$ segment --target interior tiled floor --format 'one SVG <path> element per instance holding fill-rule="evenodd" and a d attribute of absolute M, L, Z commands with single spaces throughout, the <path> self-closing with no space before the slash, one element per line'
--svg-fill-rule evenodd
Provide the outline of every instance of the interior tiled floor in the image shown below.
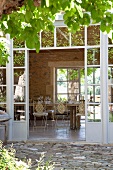
<path fill-rule="evenodd" d="M 42 126 L 42 122 L 41 120 L 37 120 L 37 126 L 35 127 L 33 126 L 33 122 L 30 122 L 29 135 L 29 139 L 27 140 L 36 140 L 34 141 L 41 140 L 48 140 L 48 141 L 50 140 L 55 141 L 53 140 L 64 141 L 85 141 L 85 121 L 81 121 L 81 124 L 80 129 L 76 130 L 70 130 L 69 125 L 69 124 L 64 123 L 60 120 L 59 119 L 58 124 L 56 127 L 55 124 L 51 121 L 53 120 L 48 120 L 47 124 L 48 124 L 46 128 L 44 128 L 43 124 Z"/>

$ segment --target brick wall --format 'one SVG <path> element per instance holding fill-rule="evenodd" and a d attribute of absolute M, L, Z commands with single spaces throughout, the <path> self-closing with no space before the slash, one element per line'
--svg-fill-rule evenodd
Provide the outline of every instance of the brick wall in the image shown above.
<path fill-rule="evenodd" d="M 45 96 L 48 95 L 47 92 L 47 88 L 50 84 L 51 85 L 51 67 L 49 66 L 49 62 L 54 62 L 52 63 L 61 62 L 67 62 L 67 66 L 70 66 L 70 63 L 75 63 L 74 65 L 75 67 L 79 66 L 79 61 L 83 61 L 84 59 L 84 50 L 82 49 L 75 49 L 73 50 L 44 50 L 37 53 L 34 51 L 30 51 L 29 58 L 29 88 L 30 98 L 33 99 L 37 99 L 38 96 L 41 95 Z M 51 96 L 52 97 L 53 99 L 53 96 Z M 51 86 L 49 87 L 51 88 Z M 52 93 L 50 94 L 52 95 Z"/>

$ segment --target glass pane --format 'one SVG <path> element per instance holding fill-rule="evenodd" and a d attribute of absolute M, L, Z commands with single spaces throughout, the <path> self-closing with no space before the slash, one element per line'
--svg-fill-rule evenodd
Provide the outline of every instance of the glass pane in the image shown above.
<path fill-rule="evenodd" d="M 2 86 L 0 86 L 0 102 L 6 102 L 6 87 Z"/>
<path fill-rule="evenodd" d="M 84 96 L 85 94 L 85 71 L 83 67 L 81 70 L 80 68 L 80 90 L 81 96 Z"/>
<path fill-rule="evenodd" d="M 25 105 L 24 104 L 18 105 L 20 104 L 14 104 L 14 120 L 17 121 L 22 121 L 26 119 L 25 114 Z"/>
<path fill-rule="evenodd" d="M 90 84 L 100 84 L 100 68 L 95 68 L 91 67 L 93 68 L 89 67 L 91 68 L 87 68 L 87 83 Z"/>
<path fill-rule="evenodd" d="M 80 68 L 80 73 L 81 83 L 84 84 L 85 80 L 84 81 L 85 77 L 85 69 L 84 68 Z"/>
<path fill-rule="evenodd" d="M 9 44 L 7 44 L 7 41 L 6 41 L 6 35 L 0 30 L 0 38 L 1 38 L 1 40 L 3 40 L 4 45 L 6 45 L 6 52 L 5 49 L 2 52 L 5 53 L 5 52 L 8 53 L 9 52 L 9 48 L 7 47 L 7 45 L 9 45 Z M 4 57 L 2 59 L 0 63 L 0 67 L 6 67 L 6 63 L 4 59 Z M 0 57 L 1 57 L 1 54 L 0 54 Z M 1 52 L 1 51 L 0 52 Z M 3 55 L 3 54 L 2 55 Z"/>
<path fill-rule="evenodd" d="M 0 85 L 6 85 L 6 69 L 0 69 Z"/>
<path fill-rule="evenodd" d="M 108 44 L 113 44 L 113 40 L 112 39 L 108 37 Z M 112 35 L 111 34 L 111 36 L 112 36 Z"/>
<path fill-rule="evenodd" d="M 95 97 L 94 95 L 95 99 L 95 102 L 100 102 L 100 86 L 94 86 L 95 88 Z"/>
<path fill-rule="evenodd" d="M 89 26 L 87 30 L 87 38 L 88 36 L 87 40 L 87 44 L 90 45 L 99 45 L 100 43 L 100 26 L 98 25 L 99 26 L 96 25 L 92 25 L 94 26 Z"/>
<path fill-rule="evenodd" d="M 93 77 L 94 68 L 87 68 L 87 84 L 93 84 L 94 79 L 93 81 L 94 78 Z"/>
<path fill-rule="evenodd" d="M 68 93 L 79 93 L 79 82 L 68 82 Z"/>
<path fill-rule="evenodd" d="M 113 64 L 113 47 L 109 47 L 108 50 L 108 64 Z"/>
<path fill-rule="evenodd" d="M 2 64 L 0 64 L 0 67 L 6 68 L 6 62 L 5 64 L 3 60 Z"/>
<path fill-rule="evenodd" d="M 87 97 L 89 102 L 94 102 L 93 99 L 94 101 L 93 94 L 93 86 L 88 86 L 87 89 Z"/>
<path fill-rule="evenodd" d="M 108 85 L 108 101 L 109 103 L 113 103 L 113 85 Z"/>
<path fill-rule="evenodd" d="M 14 62 L 14 67 L 18 67 L 25 66 L 25 51 L 21 51 L 23 50 L 19 51 L 14 51 L 14 61 L 13 64 Z"/>
<path fill-rule="evenodd" d="M 56 46 L 58 47 L 62 47 L 69 46 L 69 32 L 67 27 L 57 27 L 56 30 Z"/>
<path fill-rule="evenodd" d="M 67 69 L 57 69 L 57 81 L 67 81 Z"/>
<path fill-rule="evenodd" d="M 14 38 L 13 41 L 13 47 L 16 48 L 24 48 L 25 46 L 25 42 L 20 40 L 18 39 L 20 38 Z"/>
<path fill-rule="evenodd" d="M 76 103 L 74 102 L 81 100 L 79 98 L 79 94 L 69 94 L 68 101 L 70 103 Z"/>
<path fill-rule="evenodd" d="M 85 85 L 80 85 L 80 92 L 82 96 L 85 95 Z"/>
<path fill-rule="evenodd" d="M 25 83 L 25 69 L 14 69 L 14 84 L 18 84 L 19 85 Z"/>
<path fill-rule="evenodd" d="M 108 69 L 108 84 L 113 84 L 113 66 L 109 66 Z"/>
<path fill-rule="evenodd" d="M 111 105 L 113 104 L 109 105 L 109 122 L 113 122 L 113 105 Z"/>
<path fill-rule="evenodd" d="M 99 103 L 98 105 L 89 104 L 87 107 L 87 116 L 88 122 L 100 122 L 101 120 L 101 111 Z"/>
<path fill-rule="evenodd" d="M 87 90 L 88 100 L 90 102 L 100 102 L 100 86 L 96 86 L 94 85 L 92 86 L 88 86 Z"/>
<path fill-rule="evenodd" d="M 79 70 L 77 69 L 68 69 L 68 80 L 73 80 L 77 81 L 79 78 Z"/>
<path fill-rule="evenodd" d="M 77 33 L 72 33 L 71 36 L 71 46 L 82 46 L 86 43 L 85 42 L 84 38 L 85 40 L 84 35 L 84 27 L 80 27 L 80 31 L 75 32 Z"/>
<path fill-rule="evenodd" d="M 16 85 L 18 86 L 14 86 L 14 102 L 25 102 L 25 86 L 24 86 Z"/>
<path fill-rule="evenodd" d="M 68 99 L 68 98 L 67 94 L 57 94 L 57 101 L 55 102 L 67 101 Z"/>
<path fill-rule="evenodd" d="M 94 79 L 95 84 L 100 84 L 100 68 L 96 68 L 94 73 L 95 81 Z"/>
<path fill-rule="evenodd" d="M 57 82 L 57 93 L 67 93 L 67 82 L 64 82 L 60 83 L 62 82 Z"/>
<path fill-rule="evenodd" d="M 5 104 L 0 104 L 0 110 L 2 110 L 6 112 L 7 112 L 7 105 Z"/>
<path fill-rule="evenodd" d="M 49 31 L 44 31 L 42 32 L 41 33 L 41 46 L 44 47 L 54 47 L 54 33 Z"/>
<path fill-rule="evenodd" d="M 96 48 L 91 48 L 93 49 L 88 49 L 87 54 L 87 65 L 100 65 L 100 49 Z"/>

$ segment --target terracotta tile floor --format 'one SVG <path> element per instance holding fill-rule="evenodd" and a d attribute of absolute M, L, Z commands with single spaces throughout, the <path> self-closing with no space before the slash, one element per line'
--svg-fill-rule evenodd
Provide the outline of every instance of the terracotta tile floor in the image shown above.
<path fill-rule="evenodd" d="M 33 126 L 33 122 L 30 123 L 29 134 L 29 139 L 27 140 L 31 140 L 35 141 L 40 140 L 55 141 L 53 140 L 62 141 L 85 141 L 85 121 L 81 122 L 81 125 L 79 130 L 70 130 L 69 125 L 63 124 L 61 120 L 58 121 L 58 125 L 57 128 L 51 120 L 48 120 L 48 124 L 47 128 L 44 128 L 44 126 L 42 126 L 42 122 L 38 120 L 37 121 L 37 125 L 34 129 Z"/>

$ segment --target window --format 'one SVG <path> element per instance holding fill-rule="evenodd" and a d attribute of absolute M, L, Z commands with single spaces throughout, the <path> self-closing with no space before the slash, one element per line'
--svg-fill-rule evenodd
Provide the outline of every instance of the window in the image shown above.
<path fill-rule="evenodd" d="M 1 65 L 0 68 L 0 107 L 4 109 L 7 109 L 6 100 L 6 92 L 7 88 L 6 83 L 6 67 Z"/>
<path fill-rule="evenodd" d="M 26 71 L 25 56 L 25 43 L 17 40 L 15 37 L 13 40 L 13 48 L 14 46 L 13 53 L 13 76 L 14 80 L 13 84 L 14 83 L 13 87 L 14 91 L 14 119 L 15 121 L 26 120 L 25 112 L 26 110 L 26 88 L 25 84 L 26 78 L 25 69 Z"/>
<path fill-rule="evenodd" d="M 101 114 L 100 99 L 100 95 L 101 91 L 100 86 L 100 67 L 91 67 L 91 66 L 87 68 L 87 90 L 88 104 L 87 108 L 88 112 L 87 117 L 89 122 L 100 122 L 101 120 Z"/>
<path fill-rule="evenodd" d="M 80 95 L 84 96 L 84 68 L 56 68 L 56 93 L 55 98 L 56 96 L 56 101 L 70 101 L 68 100 L 75 101 L 79 101 L 80 99 Z"/>

